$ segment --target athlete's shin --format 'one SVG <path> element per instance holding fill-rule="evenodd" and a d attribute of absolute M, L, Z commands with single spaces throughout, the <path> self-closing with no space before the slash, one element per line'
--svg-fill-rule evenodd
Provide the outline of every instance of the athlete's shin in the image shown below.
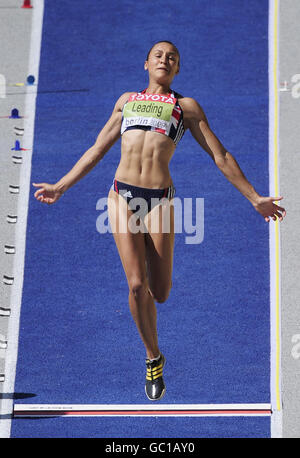
<path fill-rule="evenodd" d="M 130 288 L 129 293 L 129 307 L 137 328 L 146 350 L 147 358 L 152 359 L 159 355 L 157 332 L 156 307 L 153 298 L 149 293 L 147 285 L 140 286 L 138 287 Z"/>

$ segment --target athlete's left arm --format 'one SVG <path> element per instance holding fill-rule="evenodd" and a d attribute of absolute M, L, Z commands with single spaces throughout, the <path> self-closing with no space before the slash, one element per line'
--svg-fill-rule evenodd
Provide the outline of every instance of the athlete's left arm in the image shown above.
<path fill-rule="evenodd" d="M 214 133 L 210 127 L 208 121 L 204 112 L 200 105 L 192 98 L 183 98 L 179 100 L 184 113 L 184 123 L 186 128 L 190 130 L 193 136 L 200 145 L 210 156 L 220 170 L 225 176 L 251 203 L 258 212 L 264 217 L 265 221 L 269 222 L 271 217 L 274 221 L 278 218 L 281 222 L 286 213 L 285 209 L 275 204 L 274 201 L 279 201 L 284 197 L 266 197 L 259 195 L 252 185 L 247 179 L 233 155 L 228 152 Z"/>

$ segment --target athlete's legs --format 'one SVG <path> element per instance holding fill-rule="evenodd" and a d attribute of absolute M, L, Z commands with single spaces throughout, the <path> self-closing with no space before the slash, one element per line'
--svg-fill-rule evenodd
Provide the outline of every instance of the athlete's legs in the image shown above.
<path fill-rule="evenodd" d="M 148 280 L 151 294 L 157 302 L 165 302 L 168 297 L 172 284 L 173 255 L 174 245 L 174 207 L 171 201 L 166 199 L 163 204 L 157 206 L 145 217 L 145 222 L 148 232 L 146 235 L 146 256 Z"/>
<path fill-rule="evenodd" d="M 110 190 L 108 202 L 108 212 L 114 238 L 127 279 L 129 290 L 129 305 L 131 313 L 146 349 L 147 357 L 152 359 L 158 356 L 159 352 L 156 323 L 156 308 L 153 298 L 149 292 L 149 287 L 146 268 L 146 257 L 145 234 L 141 232 L 134 233 L 127 228 L 127 222 L 132 214 L 124 198 L 112 190 Z"/>

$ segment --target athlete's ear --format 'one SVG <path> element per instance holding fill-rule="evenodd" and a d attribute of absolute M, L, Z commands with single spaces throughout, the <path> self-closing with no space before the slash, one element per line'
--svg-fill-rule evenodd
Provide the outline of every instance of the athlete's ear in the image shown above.
<path fill-rule="evenodd" d="M 144 63 L 144 69 L 145 71 L 148 70 L 148 63 L 147 59 Z"/>

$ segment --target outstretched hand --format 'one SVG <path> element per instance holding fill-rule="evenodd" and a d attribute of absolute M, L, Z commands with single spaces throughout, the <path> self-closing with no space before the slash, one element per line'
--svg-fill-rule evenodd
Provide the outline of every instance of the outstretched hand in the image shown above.
<path fill-rule="evenodd" d="M 33 183 L 33 187 L 40 188 L 35 192 L 34 197 L 39 201 L 43 203 L 50 204 L 52 204 L 58 201 L 58 199 L 62 196 L 62 192 L 57 190 L 55 186 L 56 185 L 45 183 Z"/>
<path fill-rule="evenodd" d="M 281 222 L 283 219 L 286 215 L 286 210 L 282 207 L 274 203 L 275 201 L 279 201 L 283 199 L 283 197 L 260 197 L 260 199 L 254 204 L 253 204 L 255 209 L 263 216 L 266 222 L 269 222 L 271 217 L 275 222 L 278 218 Z"/>

